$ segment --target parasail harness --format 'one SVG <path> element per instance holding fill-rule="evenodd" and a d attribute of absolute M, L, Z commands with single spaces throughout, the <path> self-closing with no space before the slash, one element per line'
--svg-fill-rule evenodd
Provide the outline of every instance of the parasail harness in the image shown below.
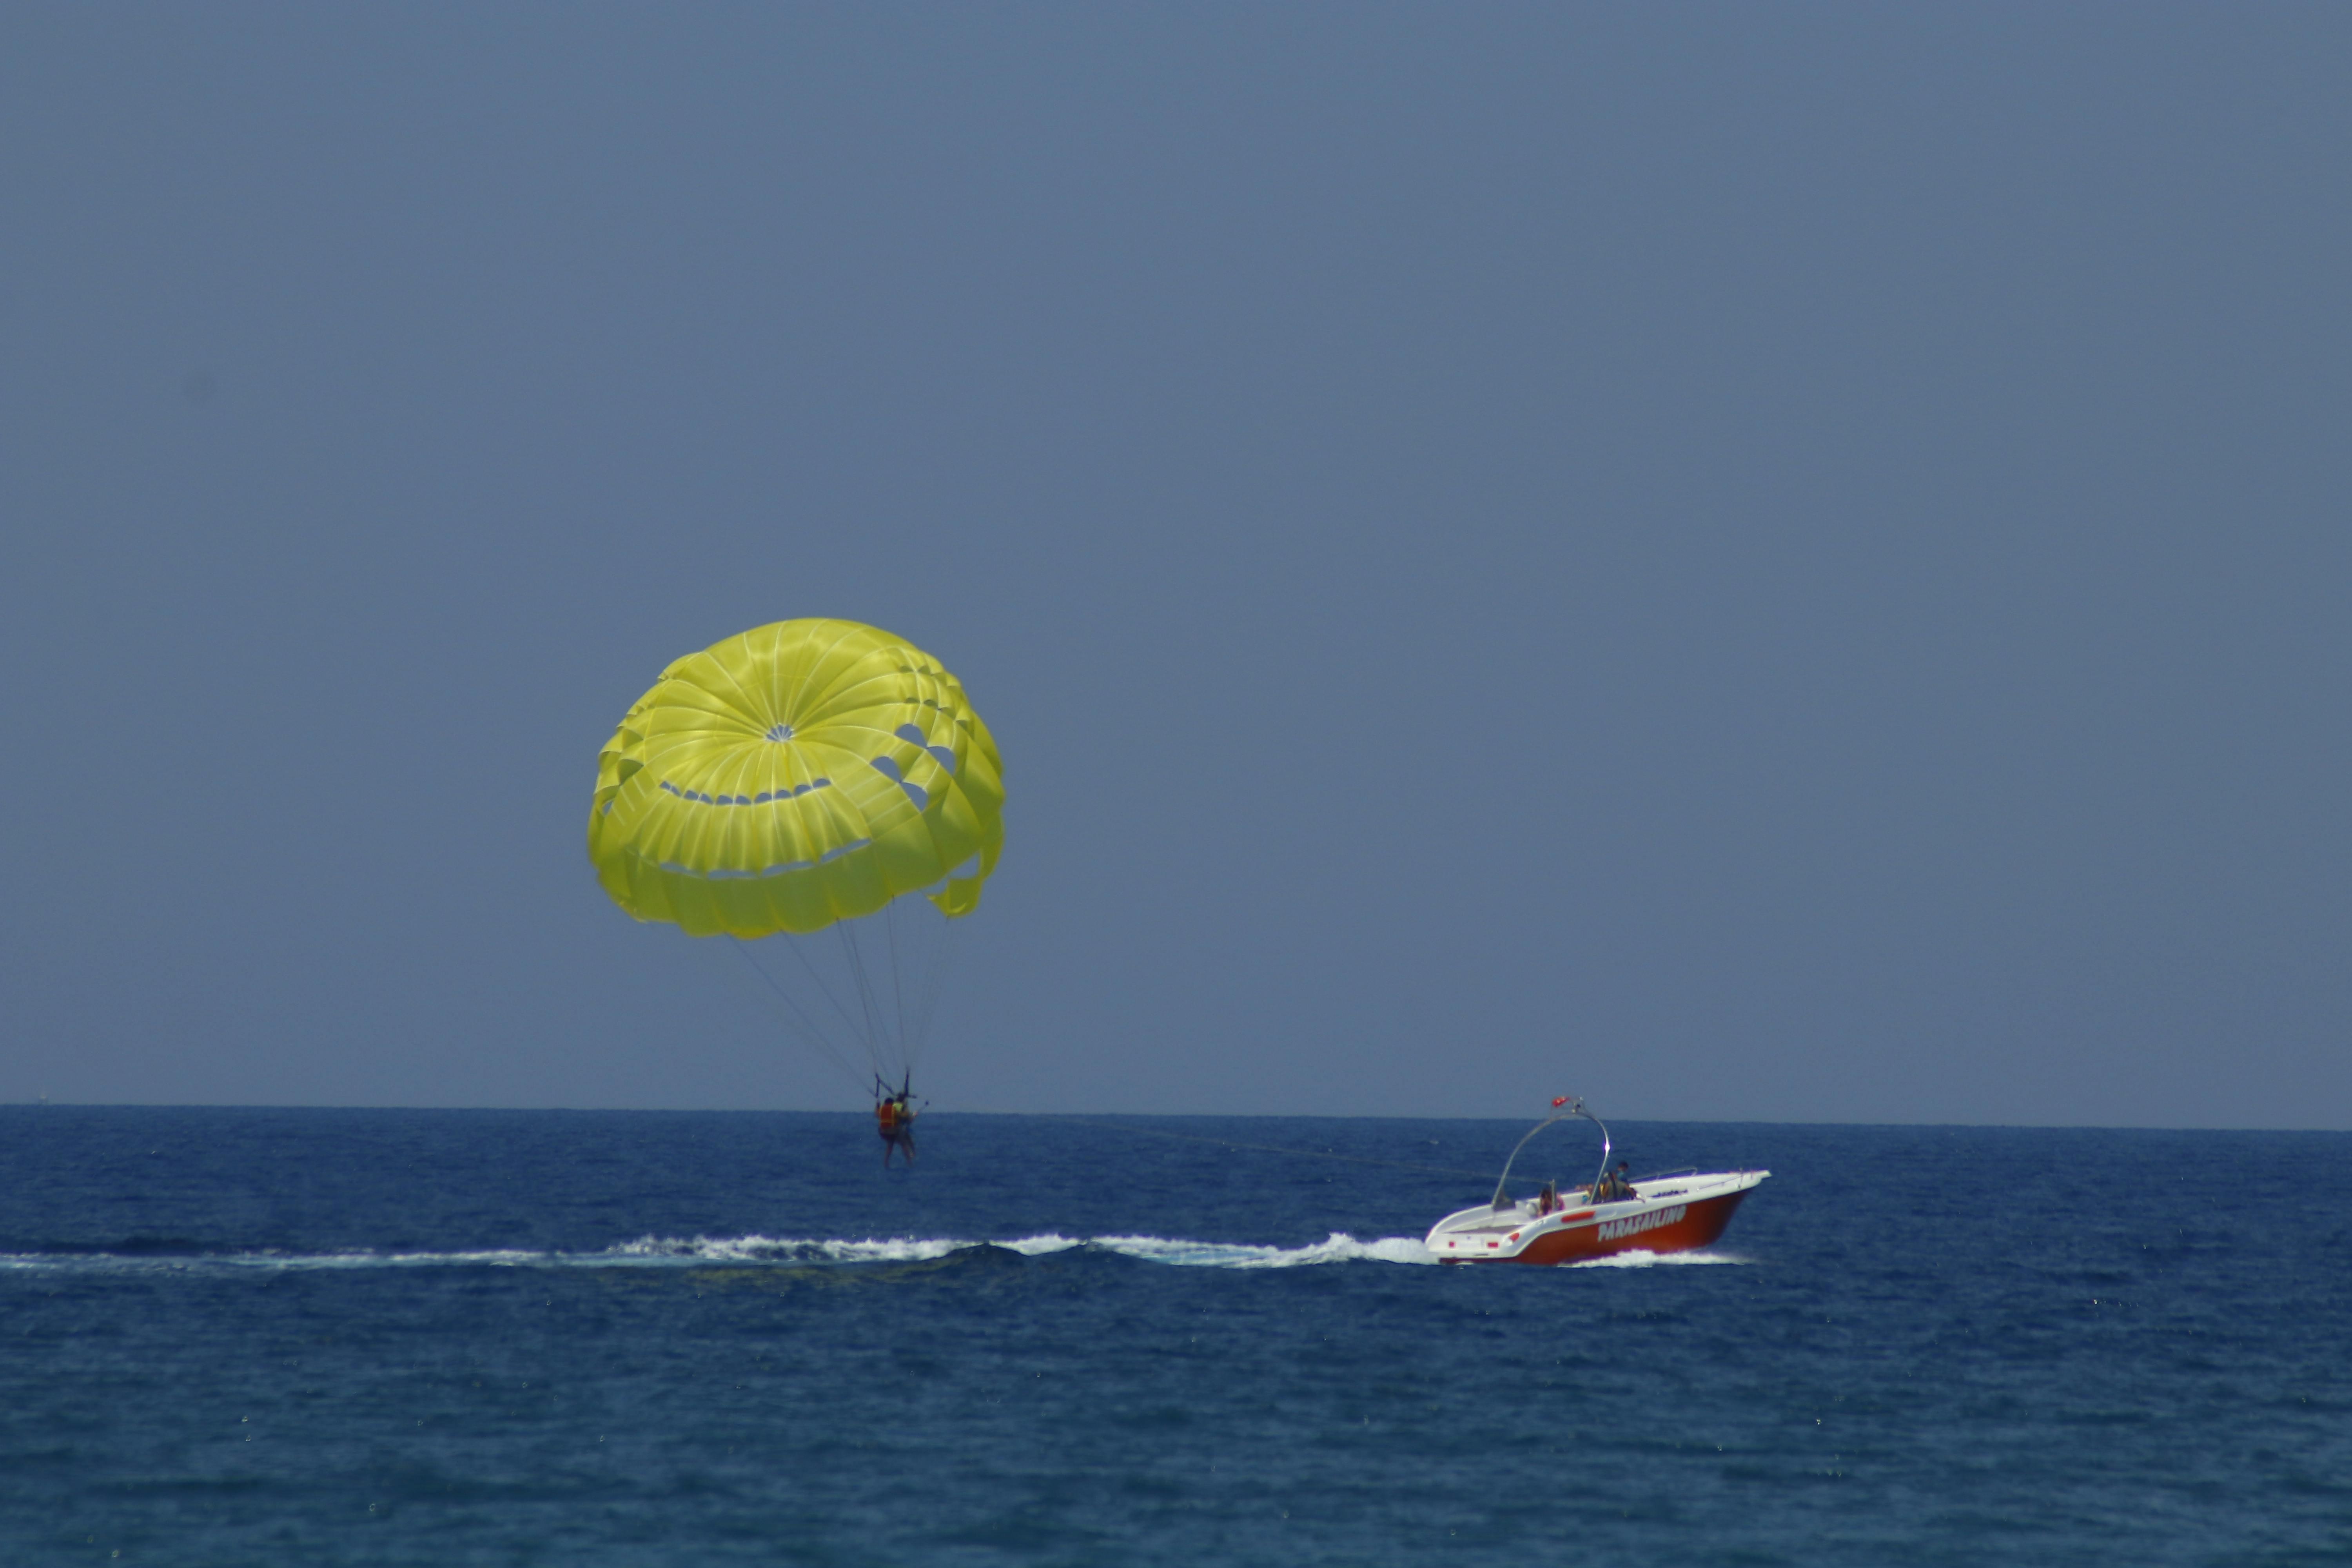
<path fill-rule="evenodd" d="M 887 1142 L 906 1146 L 911 1157 L 911 1129 L 917 1114 L 911 1090 L 911 1075 L 908 1071 L 895 1089 L 877 1074 L 874 1080 L 877 1132 Z"/>

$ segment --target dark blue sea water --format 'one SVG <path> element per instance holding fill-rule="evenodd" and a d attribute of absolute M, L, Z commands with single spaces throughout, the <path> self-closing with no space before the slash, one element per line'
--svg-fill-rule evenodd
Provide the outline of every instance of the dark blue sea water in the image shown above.
<path fill-rule="evenodd" d="M 2352 1562 L 2352 1135 L 1643 1124 L 1615 1129 L 1637 1171 L 1690 1164 L 1775 1172 L 1705 1260 L 1559 1269 L 1435 1268 L 1412 1241 L 1441 1214 L 1477 1201 L 1518 1125 L 1399 1121 L 927 1117 L 919 1171 L 885 1177 L 868 1123 L 854 1116 L 0 1108 L 0 1564 L 1011 1563 L 2302 1563 Z M 1585 1175 L 1590 1130 L 1537 1161 L 1530 1173 Z M 1225 1146 L 1235 1142 L 1345 1154 L 1382 1165 Z"/>

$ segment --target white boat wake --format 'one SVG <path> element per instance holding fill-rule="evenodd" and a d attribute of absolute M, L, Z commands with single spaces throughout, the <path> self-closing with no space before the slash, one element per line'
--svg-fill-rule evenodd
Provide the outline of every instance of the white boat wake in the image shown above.
<path fill-rule="evenodd" d="M 1604 1255 L 1570 1263 L 1568 1267 L 1575 1268 L 1644 1268 L 1652 1267 L 1669 1267 L 1747 1264 L 1750 1259 L 1730 1254 L 1705 1251 L 1690 1251 L 1662 1254 L 1634 1250 Z"/>
<path fill-rule="evenodd" d="M 653 1268 L 688 1267 L 803 1267 L 870 1265 L 929 1261 L 991 1246 L 1033 1258 L 1088 1248 L 1172 1266 L 1238 1268 L 1277 1268 L 1360 1261 L 1428 1265 L 1436 1262 L 1418 1238 L 1400 1237 L 1362 1241 L 1337 1232 L 1319 1243 L 1296 1247 L 1139 1236 L 1077 1237 L 1048 1233 L 1005 1240 L 909 1237 L 850 1239 L 776 1237 L 765 1236 L 669 1237 L 649 1236 L 599 1250 L 350 1251 L 308 1254 L 267 1250 L 223 1252 L 47 1253 L 0 1255 L 0 1271 L 138 1273 L 337 1270 L 436 1268 Z"/>
<path fill-rule="evenodd" d="M 707 1267 L 847 1267 L 927 1262 L 992 1246 L 1032 1258 L 1090 1249 L 1172 1267 L 1242 1269 L 1273 1269 L 1352 1263 L 1433 1266 L 1439 1261 L 1418 1237 L 1394 1237 L 1363 1240 L 1336 1231 L 1320 1242 L 1294 1247 L 1145 1236 L 1068 1237 L 1055 1232 L 1002 1240 L 908 1237 L 849 1239 L 776 1237 L 765 1236 L 670 1237 L 649 1236 L 598 1250 L 351 1251 L 308 1254 L 266 1250 L 171 1253 L 44 1253 L 0 1255 L 0 1272 L 116 1273 L 208 1273 L 480 1268 L 612 1269 Z M 1633 1268 L 1744 1263 L 1745 1258 L 1705 1251 L 1666 1254 L 1630 1251 L 1579 1262 L 1575 1268 Z"/>

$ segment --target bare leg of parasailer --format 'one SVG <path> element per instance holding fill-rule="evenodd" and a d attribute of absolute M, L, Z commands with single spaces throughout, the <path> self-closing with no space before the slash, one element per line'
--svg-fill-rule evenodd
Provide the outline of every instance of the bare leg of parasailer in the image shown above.
<path fill-rule="evenodd" d="M 912 1165 L 915 1156 L 915 1143 L 912 1133 L 915 1112 L 910 1098 L 910 1083 L 903 1083 L 892 1102 L 895 1108 L 896 1142 L 908 1167 Z"/>

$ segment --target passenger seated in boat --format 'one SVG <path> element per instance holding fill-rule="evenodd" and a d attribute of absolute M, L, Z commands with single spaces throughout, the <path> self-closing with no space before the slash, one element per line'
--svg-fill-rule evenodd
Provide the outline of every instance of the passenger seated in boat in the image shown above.
<path fill-rule="evenodd" d="M 1631 1200 L 1638 1197 L 1638 1193 L 1631 1183 L 1627 1163 L 1621 1161 L 1618 1164 L 1614 1174 L 1611 1179 L 1613 1200 Z"/>
<path fill-rule="evenodd" d="M 1537 1202 L 1537 1212 L 1539 1216 L 1550 1215 L 1559 1205 L 1555 1182 L 1547 1180 L 1538 1192 Z"/>

